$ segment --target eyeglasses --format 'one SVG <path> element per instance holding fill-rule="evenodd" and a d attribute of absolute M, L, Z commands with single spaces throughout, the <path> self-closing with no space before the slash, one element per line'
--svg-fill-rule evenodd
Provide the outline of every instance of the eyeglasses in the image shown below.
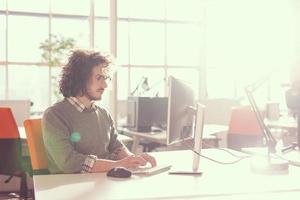
<path fill-rule="evenodd" d="M 112 80 L 110 76 L 102 75 L 101 74 L 98 78 L 98 80 L 104 80 L 102 81 L 110 82 Z"/>

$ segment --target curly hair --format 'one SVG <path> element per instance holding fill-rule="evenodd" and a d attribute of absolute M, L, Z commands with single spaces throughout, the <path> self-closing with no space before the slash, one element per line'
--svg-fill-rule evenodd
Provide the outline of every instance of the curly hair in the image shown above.
<path fill-rule="evenodd" d="M 59 86 L 60 91 L 64 97 L 68 97 L 73 96 L 82 95 L 86 93 L 86 88 L 87 82 L 91 75 L 93 67 L 101 65 L 100 66 L 104 68 L 108 71 L 111 65 L 111 61 L 109 56 L 102 55 L 98 52 L 91 51 L 85 50 L 74 50 L 68 60 L 68 62 L 63 68 L 60 81 Z"/>

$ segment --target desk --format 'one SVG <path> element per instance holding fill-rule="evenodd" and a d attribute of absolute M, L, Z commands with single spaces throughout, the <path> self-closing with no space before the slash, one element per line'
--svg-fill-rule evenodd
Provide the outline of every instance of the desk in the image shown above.
<path fill-rule="evenodd" d="M 140 141 L 140 139 L 144 139 L 162 144 L 166 144 L 167 141 L 166 136 L 166 131 L 158 132 L 137 132 L 124 128 L 122 129 L 118 129 L 126 134 L 133 137 L 133 142 L 131 151 L 135 153 L 137 152 L 137 148 Z M 216 147 L 217 145 L 218 147 L 218 139 L 215 134 L 226 131 L 227 133 L 228 127 L 228 126 L 212 124 L 207 124 L 209 125 L 204 125 L 203 132 L 203 139 L 206 140 L 213 140 Z"/>
<path fill-rule="evenodd" d="M 278 120 L 270 120 L 266 119 L 265 121 L 266 125 L 270 127 L 270 128 L 274 128 L 287 129 L 289 131 L 296 131 L 297 129 L 297 122 L 294 118 L 290 117 L 283 117 Z"/>
<path fill-rule="evenodd" d="M 203 172 L 203 176 L 170 175 L 166 172 L 149 177 L 137 176 L 133 176 L 129 179 L 111 178 L 107 177 L 105 173 L 83 174 L 45 175 L 34 176 L 35 196 L 36 200 L 59 199 L 65 200 L 98 199 L 116 200 L 123 199 L 136 199 L 200 199 L 198 198 L 211 200 L 222 199 L 230 199 L 234 200 L 241 199 L 252 199 L 252 197 L 259 199 L 281 199 L 288 196 L 288 199 L 300 199 L 300 187 L 299 183 L 300 177 L 300 167 L 290 166 L 289 174 L 285 175 L 260 175 L 252 173 L 247 159 L 233 165 L 221 165 L 205 159 L 200 159 L 200 168 Z M 158 163 L 167 163 L 171 164 L 176 168 L 190 168 L 192 165 L 192 151 L 169 151 L 167 152 L 156 152 L 150 154 L 156 157 Z M 202 154 L 221 161 L 231 161 L 236 159 L 224 151 L 214 149 L 204 149 Z"/>

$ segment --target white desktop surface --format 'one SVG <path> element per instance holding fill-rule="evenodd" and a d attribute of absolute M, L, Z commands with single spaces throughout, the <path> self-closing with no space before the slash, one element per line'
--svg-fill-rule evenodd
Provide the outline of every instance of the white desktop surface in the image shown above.
<path fill-rule="evenodd" d="M 170 175 L 166 172 L 149 177 L 137 176 L 133 176 L 129 179 L 111 178 L 107 177 L 105 173 L 83 174 L 45 175 L 34 176 L 35 199 L 40 200 L 54 199 L 58 200 L 105 199 L 169 199 L 197 199 L 201 196 L 201 199 L 260 199 L 286 199 L 300 199 L 300 167 L 290 166 L 288 175 L 259 175 L 252 173 L 247 159 L 232 165 L 222 165 L 214 163 L 205 159 L 200 159 L 200 168 L 203 172 L 203 176 Z M 156 158 L 159 163 L 167 163 L 171 164 L 176 168 L 186 167 L 191 168 L 192 151 L 170 151 L 152 153 Z M 231 161 L 236 159 L 225 152 L 214 149 L 205 149 L 202 154 L 223 161 Z"/>
<path fill-rule="evenodd" d="M 276 120 L 270 120 L 266 119 L 265 121 L 266 125 L 272 128 L 294 129 L 295 131 L 297 128 L 297 122 L 295 118 L 291 117 L 281 117 L 280 119 Z"/>

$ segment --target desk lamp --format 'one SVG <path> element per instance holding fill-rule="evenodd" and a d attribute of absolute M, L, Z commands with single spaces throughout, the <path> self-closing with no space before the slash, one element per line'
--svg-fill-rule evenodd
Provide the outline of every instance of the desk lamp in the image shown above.
<path fill-rule="evenodd" d="M 267 146 L 267 157 L 263 157 L 259 159 L 252 159 L 251 162 L 251 167 L 253 171 L 257 173 L 270 174 L 279 174 L 288 173 L 288 169 L 289 167 L 288 162 L 280 159 L 274 158 L 272 158 L 272 155 L 276 156 L 276 140 L 273 136 L 270 130 L 265 124 L 257 105 L 253 96 L 253 92 L 259 88 L 259 87 L 268 79 L 264 78 L 250 85 L 245 87 L 245 91 L 247 95 L 247 97 L 250 103 L 251 107 L 254 112 L 256 118 L 262 131 L 265 142 Z"/>
<path fill-rule="evenodd" d="M 135 88 L 130 94 L 132 95 L 130 96 L 134 96 L 137 91 L 138 91 L 140 87 L 142 88 L 144 92 L 150 90 L 150 88 L 148 82 L 148 78 L 146 77 L 142 77 L 141 79 Z"/>

